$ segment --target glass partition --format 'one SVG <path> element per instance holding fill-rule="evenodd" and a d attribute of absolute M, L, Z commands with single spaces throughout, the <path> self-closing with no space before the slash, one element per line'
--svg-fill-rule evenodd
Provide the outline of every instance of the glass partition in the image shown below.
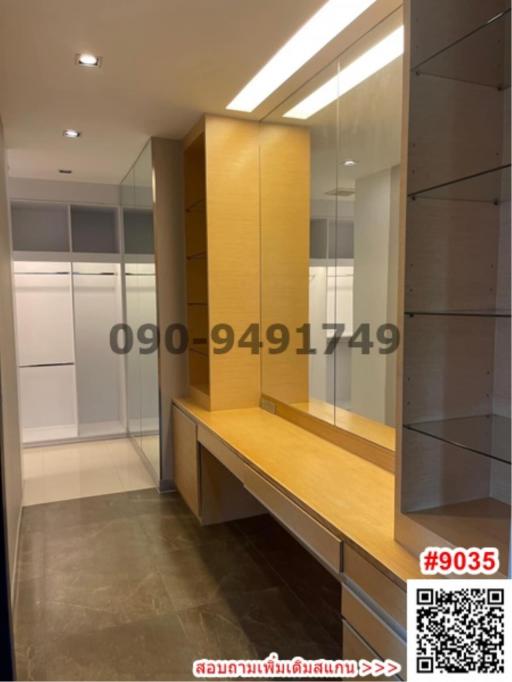
<path fill-rule="evenodd" d="M 139 331 L 157 329 L 156 280 L 154 253 L 151 144 L 149 142 L 121 184 L 120 191 L 123 215 L 123 234 L 125 258 L 124 269 L 126 322 L 133 331 L 135 343 L 125 358 L 126 365 L 127 419 L 129 433 L 139 450 L 144 454 L 152 469 L 156 480 L 160 479 L 160 422 L 158 372 L 158 352 L 141 352 L 145 346 L 137 341 Z"/>
<path fill-rule="evenodd" d="M 402 13 L 398 10 L 366 35 L 273 111 L 262 127 L 298 127 L 308 132 L 310 149 L 309 178 L 309 235 L 301 234 L 305 227 L 297 220 L 274 225 L 273 231 L 262 229 L 262 330 L 280 308 L 275 299 L 283 301 L 283 310 L 300 306 L 306 318 L 288 330 L 295 355 L 302 354 L 308 365 L 306 390 L 290 392 L 282 362 L 262 353 L 262 393 L 345 429 L 366 433 L 371 419 L 376 441 L 393 449 L 396 380 L 398 259 L 398 222 L 402 97 L 402 60 L 403 44 Z M 289 276 L 291 254 L 297 252 L 299 242 L 307 244 L 308 260 L 306 268 L 300 267 L 300 277 Z M 264 283 L 270 277 L 274 283 L 286 279 L 286 288 L 273 290 Z M 299 362 L 294 360 L 294 377 L 303 371 Z M 287 319 L 272 319 L 273 323 L 286 323 Z M 267 210 L 262 197 L 262 215 Z"/>

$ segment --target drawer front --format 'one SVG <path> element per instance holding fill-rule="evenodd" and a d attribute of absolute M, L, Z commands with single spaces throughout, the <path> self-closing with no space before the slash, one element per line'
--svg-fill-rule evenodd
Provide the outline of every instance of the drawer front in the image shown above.
<path fill-rule="evenodd" d="M 253 470 L 246 466 L 244 473 L 244 484 L 251 494 L 259 501 L 285 526 L 319 559 L 337 574 L 341 572 L 341 540 L 337 538 L 276 488 Z"/>
<path fill-rule="evenodd" d="M 172 412 L 174 463 L 174 480 L 178 490 L 193 513 L 199 518 L 199 476 L 196 425 L 194 421 L 173 405 Z"/>
<path fill-rule="evenodd" d="M 237 454 L 219 438 L 200 425 L 198 427 L 198 439 L 201 444 L 232 473 L 240 480 L 243 481 L 245 466 L 243 462 Z"/>
<path fill-rule="evenodd" d="M 343 621 L 343 631 L 342 658 L 349 660 L 360 660 L 362 659 L 370 661 L 379 657 L 353 629 L 346 621 Z M 390 677 L 384 676 L 372 677 L 366 676 L 360 679 L 370 680 L 395 680 L 400 679 L 397 677 Z"/>
<path fill-rule="evenodd" d="M 343 562 L 345 575 L 353 581 L 402 627 L 406 629 L 406 607 L 407 599 L 406 592 L 397 585 L 350 546 L 345 543 Z"/>
<path fill-rule="evenodd" d="M 391 659 L 400 663 L 405 677 L 406 659 L 406 643 L 358 597 L 343 584 L 342 589 L 342 616 L 353 628 L 370 646 L 382 660 Z"/>

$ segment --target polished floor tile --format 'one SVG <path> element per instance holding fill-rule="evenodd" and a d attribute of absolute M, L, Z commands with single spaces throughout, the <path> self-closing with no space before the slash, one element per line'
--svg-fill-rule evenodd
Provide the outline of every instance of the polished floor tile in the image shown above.
<path fill-rule="evenodd" d="M 153 489 L 136 491 L 29 506 L 23 510 L 14 612 L 15 640 L 18 680 L 192 680 L 192 663 L 197 657 L 230 658 L 264 657 L 274 650 L 282 657 L 332 657 L 338 655 L 340 638 L 339 584 L 268 516 L 202 528 L 176 493 L 160 495 Z"/>
<path fill-rule="evenodd" d="M 24 449 L 23 466 L 24 484 L 23 499 L 26 506 L 72 499 L 85 498 L 154 487 L 154 483 L 129 439 L 114 439 Z"/>

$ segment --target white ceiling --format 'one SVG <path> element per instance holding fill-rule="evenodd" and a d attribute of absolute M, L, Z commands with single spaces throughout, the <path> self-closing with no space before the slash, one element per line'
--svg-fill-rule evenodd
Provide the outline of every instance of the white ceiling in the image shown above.
<path fill-rule="evenodd" d="M 23 177 L 109 183 L 120 181 L 150 136 L 181 138 L 203 112 L 224 112 L 224 106 L 294 32 L 323 4 L 324 0 L 0 0 L 0 114 L 3 120 L 8 150 L 9 173 L 13 177 Z M 74 56 L 80 52 L 90 52 L 103 56 L 103 65 L 99 70 L 75 67 Z M 83 134 L 79 140 L 66 140 L 61 131 L 69 127 L 80 129 Z M 72 168 L 72 176 L 59 175 L 58 168 Z"/>

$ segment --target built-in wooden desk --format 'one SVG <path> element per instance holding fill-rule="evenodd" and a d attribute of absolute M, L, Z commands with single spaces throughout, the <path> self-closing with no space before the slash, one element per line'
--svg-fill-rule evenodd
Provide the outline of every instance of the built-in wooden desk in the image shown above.
<path fill-rule="evenodd" d="M 404 590 L 407 579 L 421 577 L 418 567 L 418 560 L 393 539 L 394 501 L 394 475 L 381 468 L 312 434 L 297 426 L 260 408 L 241 409 L 212 412 L 205 410 L 189 400 L 175 400 L 176 405 L 197 423 L 220 439 L 247 465 L 273 484 L 338 538 L 350 544 Z"/>
<path fill-rule="evenodd" d="M 402 667 L 401 678 L 405 677 L 406 580 L 419 577 L 418 560 L 393 539 L 394 501 L 394 474 L 293 424 L 260 408 L 208 411 L 188 399 L 174 400 L 175 478 L 178 489 L 203 523 L 211 523 L 269 511 L 341 581 L 341 614 L 343 621 L 342 655 L 347 658 L 389 658 L 399 662 Z"/>

